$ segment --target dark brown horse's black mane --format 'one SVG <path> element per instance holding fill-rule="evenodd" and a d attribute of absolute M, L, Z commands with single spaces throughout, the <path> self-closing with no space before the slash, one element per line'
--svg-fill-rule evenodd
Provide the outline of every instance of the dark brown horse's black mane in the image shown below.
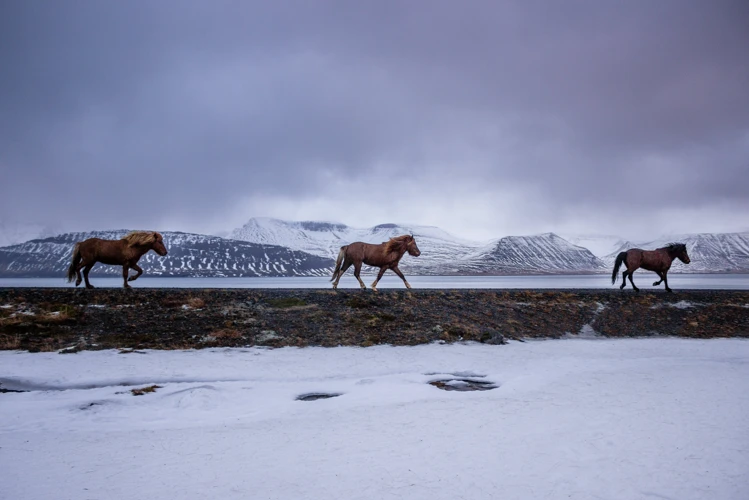
<path fill-rule="evenodd" d="M 686 245 L 683 243 L 679 243 L 671 242 L 673 243 L 668 243 L 664 248 L 663 246 L 664 249 L 670 252 L 678 252 L 682 251 L 686 249 Z"/>

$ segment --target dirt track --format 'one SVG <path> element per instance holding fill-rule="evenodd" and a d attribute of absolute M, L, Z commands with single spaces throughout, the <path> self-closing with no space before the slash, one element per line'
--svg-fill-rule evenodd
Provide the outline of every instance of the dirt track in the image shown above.
<path fill-rule="evenodd" d="M 670 295 L 662 291 L 576 290 L 382 290 L 378 292 L 354 290 L 184 289 L 101 289 L 89 290 L 65 288 L 0 288 L 0 348 L 39 351 L 118 348 L 127 349 L 172 349 L 226 346 L 330 346 L 345 345 L 368 346 L 376 344 L 411 345 L 436 341 L 452 342 L 466 340 L 500 343 L 505 339 L 548 338 L 597 334 L 613 337 L 664 335 L 701 338 L 724 337 L 749 337 L 749 291 L 678 291 Z"/>

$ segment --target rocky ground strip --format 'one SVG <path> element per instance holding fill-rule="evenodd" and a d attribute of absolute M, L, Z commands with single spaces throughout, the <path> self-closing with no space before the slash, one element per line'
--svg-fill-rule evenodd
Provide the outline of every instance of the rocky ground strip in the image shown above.
<path fill-rule="evenodd" d="M 66 288 L 0 288 L 0 350 L 15 350 L 75 352 L 79 350 L 119 348 L 124 353 L 137 353 L 139 349 L 174 349 L 253 346 L 370 346 L 378 344 L 413 345 L 438 341 L 445 342 L 473 341 L 500 344 L 510 340 L 591 336 L 624 337 L 661 335 L 700 338 L 729 337 L 749 337 L 749 291 L 689 290 L 668 294 L 661 291 L 576 290 L 382 290 L 378 292 L 355 290 L 184 289 L 101 289 L 89 290 Z"/>

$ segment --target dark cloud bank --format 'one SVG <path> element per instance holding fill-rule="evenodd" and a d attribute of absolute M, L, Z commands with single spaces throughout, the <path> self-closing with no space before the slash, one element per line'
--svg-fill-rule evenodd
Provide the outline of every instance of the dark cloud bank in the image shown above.
<path fill-rule="evenodd" d="M 749 201 L 749 3 L 741 1 L 404 2 L 72 1 L 4 2 L 0 5 L 0 171 L 0 220 L 77 229 L 116 227 L 165 227 L 208 232 L 229 229 L 251 216 L 338 220 L 358 227 L 388 220 L 432 224 L 472 238 L 547 231 L 604 232 L 634 237 L 678 231 L 746 230 Z"/>

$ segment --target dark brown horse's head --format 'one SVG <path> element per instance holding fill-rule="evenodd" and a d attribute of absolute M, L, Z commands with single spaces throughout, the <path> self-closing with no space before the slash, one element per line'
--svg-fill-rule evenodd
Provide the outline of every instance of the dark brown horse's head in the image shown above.
<path fill-rule="evenodd" d="M 413 236 L 414 235 L 408 235 L 405 240 L 407 245 L 407 252 L 411 255 L 417 257 L 420 255 L 420 251 Z"/>
<path fill-rule="evenodd" d="M 130 246 L 135 246 L 148 247 L 149 251 L 151 249 L 161 256 L 166 256 L 168 252 L 164 244 L 162 235 L 158 232 L 142 231 L 136 231 L 128 234 L 124 239 Z"/>
<path fill-rule="evenodd" d="M 672 243 L 668 245 L 667 250 L 671 256 L 677 258 L 686 264 L 690 264 L 690 259 L 687 252 L 687 248 L 685 244 L 681 243 Z"/>

